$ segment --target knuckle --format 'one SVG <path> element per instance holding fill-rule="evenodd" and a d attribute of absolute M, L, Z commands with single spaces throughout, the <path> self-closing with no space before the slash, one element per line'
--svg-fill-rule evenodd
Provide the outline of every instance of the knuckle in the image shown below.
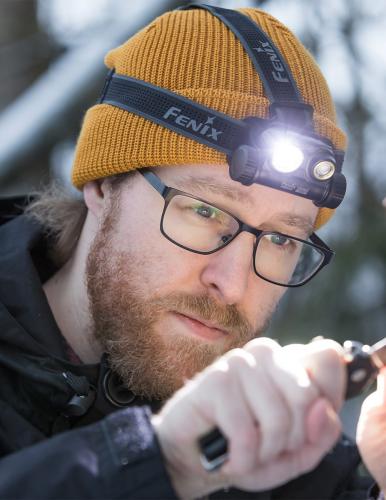
<path fill-rule="evenodd" d="M 212 388 L 214 390 L 218 388 L 227 384 L 229 379 L 229 375 L 228 370 L 226 365 L 222 363 L 215 363 L 206 373 L 202 380 L 202 382 L 208 389 Z"/>
<path fill-rule="evenodd" d="M 344 353 L 344 348 L 337 342 L 331 339 L 321 339 L 313 342 L 315 348 L 316 348 L 325 356 L 327 360 L 331 360 L 333 362 L 339 362 Z"/>
<path fill-rule="evenodd" d="M 344 370 L 344 365 L 342 361 L 342 357 L 336 349 L 326 346 L 320 355 L 320 362 L 319 360 L 320 368 L 318 369 L 322 370 L 323 369 L 326 374 L 330 374 L 330 376 L 334 376 L 334 373 L 337 377 L 339 372 L 343 376 Z"/>
<path fill-rule="evenodd" d="M 253 365 L 254 359 L 252 355 L 248 352 L 241 348 L 236 348 L 226 354 L 225 357 L 230 371 L 238 371 L 242 369 L 248 368 Z"/>
<path fill-rule="evenodd" d="M 289 423 L 289 419 L 281 419 L 279 420 L 270 422 L 265 430 L 267 431 L 272 435 L 280 435 L 287 434 L 290 428 Z"/>
<path fill-rule="evenodd" d="M 256 429 L 252 426 L 248 426 L 243 428 L 238 428 L 236 435 L 237 442 L 239 446 L 247 451 L 256 449 Z"/>
<path fill-rule="evenodd" d="M 319 390 L 312 384 L 305 386 L 297 386 L 291 393 L 291 399 L 294 405 L 301 410 L 306 409 L 319 395 Z"/>
<path fill-rule="evenodd" d="M 282 348 L 277 342 L 270 338 L 262 337 L 263 338 L 254 339 L 245 344 L 244 349 L 248 352 L 254 355 L 255 357 L 260 356 L 266 356 L 267 354 L 272 355 L 276 351 Z"/>
<path fill-rule="evenodd" d="M 278 408 L 275 412 L 271 412 L 269 416 L 265 420 L 261 422 L 261 428 L 264 435 L 274 436 L 283 435 L 289 432 L 291 425 L 292 420 L 288 412 L 284 411 L 279 411 Z"/>
<path fill-rule="evenodd" d="M 225 359 L 229 362 L 231 359 L 236 358 L 244 358 L 245 356 L 246 351 L 242 348 L 234 348 L 227 352 L 223 357 Z"/>

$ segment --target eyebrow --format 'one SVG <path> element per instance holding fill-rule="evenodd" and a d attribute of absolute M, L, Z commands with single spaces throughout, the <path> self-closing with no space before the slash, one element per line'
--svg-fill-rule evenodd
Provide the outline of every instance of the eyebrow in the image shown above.
<path fill-rule="evenodd" d="M 238 189 L 237 187 L 231 186 L 209 176 L 194 177 L 192 176 L 185 176 L 178 179 L 178 181 L 182 186 L 186 185 L 189 190 L 191 188 L 205 196 L 208 192 L 208 191 L 214 194 L 221 195 L 233 201 L 244 202 L 251 206 L 253 205 L 252 197 L 247 193 Z"/>
<path fill-rule="evenodd" d="M 221 195 L 231 200 L 246 203 L 251 207 L 254 205 L 253 200 L 250 194 L 240 190 L 233 186 L 231 186 L 209 176 L 202 176 L 198 177 L 194 176 L 183 176 L 178 179 L 178 183 L 185 189 L 192 189 L 204 196 L 207 195 L 208 191 L 214 194 Z M 310 217 L 286 212 L 275 214 L 273 221 L 267 221 L 275 224 L 280 223 L 284 224 L 287 226 L 302 230 L 308 236 L 312 234 L 314 230 L 314 220 Z"/>
<path fill-rule="evenodd" d="M 312 218 L 307 216 L 293 214 L 291 213 L 280 213 L 276 214 L 274 218 L 275 222 L 279 222 L 283 223 L 288 226 L 300 229 L 308 235 L 312 234 L 314 230 L 314 222 Z"/>

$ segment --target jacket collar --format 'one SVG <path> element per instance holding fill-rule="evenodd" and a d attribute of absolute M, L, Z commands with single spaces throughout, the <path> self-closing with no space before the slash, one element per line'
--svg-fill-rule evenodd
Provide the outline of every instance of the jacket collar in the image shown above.
<path fill-rule="evenodd" d="M 47 257 L 47 242 L 43 236 L 41 227 L 36 223 L 23 215 L 14 219 L 10 222 L 0 227 L 0 273 L 1 277 L 0 284 L 0 301 L 8 311 L 11 316 L 15 318 L 22 329 L 27 332 L 29 337 L 46 349 L 50 354 L 65 359 L 65 343 L 53 316 L 41 285 L 56 271 L 54 267 Z"/>
<path fill-rule="evenodd" d="M 48 241 L 40 225 L 23 214 L 0 227 L 0 341 L 4 346 L 4 356 L 0 355 L 0 366 L 4 366 L 19 375 L 15 380 L 21 379 L 30 386 L 30 390 L 41 400 L 46 399 L 52 405 L 66 414 L 69 404 L 77 412 L 76 404 L 83 405 L 84 399 L 79 400 L 78 396 L 90 391 L 98 393 L 90 401 L 94 408 L 91 421 L 122 406 L 150 404 L 156 409 L 159 403 L 146 401 L 129 392 L 111 371 L 105 355 L 100 365 L 73 364 L 67 360 L 67 345 L 54 318 L 43 290 L 42 285 L 56 270 L 48 256 Z M 82 417 L 81 413 L 73 416 Z"/>

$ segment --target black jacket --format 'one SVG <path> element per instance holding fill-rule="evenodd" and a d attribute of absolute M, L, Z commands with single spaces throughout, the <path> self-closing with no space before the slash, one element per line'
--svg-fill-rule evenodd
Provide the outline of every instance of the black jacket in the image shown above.
<path fill-rule="evenodd" d="M 46 499 L 113 498 L 137 499 L 146 498 L 176 498 L 163 463 L 163 458 L 149 420 L 151 409 L 158 404 L 139 400 L 129 391 L 122 388 L 104 358 L 100 365 L 87 365 L 72 363 L 68 360 L 68 348 L 52 315 L 41 285 L 55 270 L 47 257 L 47 242 L 39 226 L 23 216 L 14 217 L 14 207 L 3 203 L 0 221 L 0 499 Z M 296 499 L 366 499 L 370 482 L 357 476 L 355 470 L 359 462 L 358 452 L 351 442 L 343 439 L 323 461 L 316 470 L 271 492 L 245 493 L 234 490 L 213 494 L 212 498 Z"/>

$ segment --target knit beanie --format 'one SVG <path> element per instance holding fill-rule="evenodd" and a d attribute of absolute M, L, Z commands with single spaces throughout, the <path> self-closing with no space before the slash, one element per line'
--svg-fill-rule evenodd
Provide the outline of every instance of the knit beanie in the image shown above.
<path fill-rule="evenodd" d="M 269 101 L 264 92 L 261 80 L 244 48 L 232 32 L 217 18 L 204 9 L 178 10 L 165 13 L 120 46 L 110 51 L 105 58 L 106 65 L 117 73 L 145 81 L 169 90 L 238 119 L 242 119 L 249 116 L 268 117 Z M 225 154 L 181 135 L 138 115 L 107 104 L 98 104 L 87 110 L 78 140 L 72 174 L 72 182 L 79 190 L 88 181 L 144 167 L 189 164 L 226 164 Z M 335 109 L 327 84 L 314 59 L 289 29 L 272 16 L 256 8 L 244 8 L 238 10 L 253 20 L 273 41 L 285 58 L 305 103 L 313 105 L 315 131 L 330 140 L 337 149 L 346 149 L 346 140 L 344 133 L 337 127 Z M 333 210 L 321 207 L 314 227 L 319 227 L 331 217 Z"/>

